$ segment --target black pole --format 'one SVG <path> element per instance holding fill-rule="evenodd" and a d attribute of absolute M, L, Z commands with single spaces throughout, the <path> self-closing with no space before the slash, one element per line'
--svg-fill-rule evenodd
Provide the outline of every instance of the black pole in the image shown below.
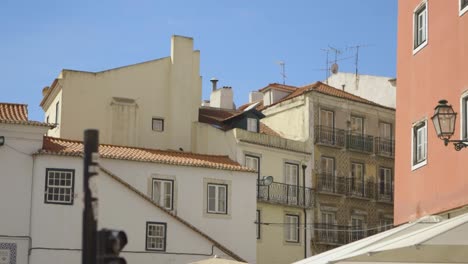
<path fill-rule="evenodd" d="M 94 188 L 90 188 L 90 178 L 97 175 L 98 143 L 98 130 L 85 130 L 84 135 L 84 166 L 83 171 L 84 175 L 83 179 L 84 199 L 83 221 L 82 232 L 82 264 L 97 264 L 96 255 L 96 251 L 97 241 L 96 237 L 97 229 L 97 218 L 95 218 L 93 209 L 97 211 L 97 199 L 96 194 L 92 195 L 91 189 L 93 189 L 97 186 L 91 186 Z"/>
<path fill-rule="evenodd" d="M 303 175 L 303 191 L 304 215 L 304 258 L 307 258 L 307 223 L 306 200 L 305 176 L 305 171 L 307 167 L 308 166 L 304 164 L 302 165 Z"/>

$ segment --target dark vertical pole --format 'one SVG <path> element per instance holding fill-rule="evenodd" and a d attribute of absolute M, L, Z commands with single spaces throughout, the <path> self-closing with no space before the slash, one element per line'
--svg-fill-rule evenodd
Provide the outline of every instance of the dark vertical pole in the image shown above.
<path fill-rule="evenodd" d="M 84 174 L 83 180 L 84 198 L 84 204 L 82 234 L 82 264 L 96 264 L 96 246 L 97 218 L 94 214 L 97 209 L 97 197 L 90 192 L 96 186 L 90 186 L 90 178 L 97 175 L 98 142 L 98 130 L 85 130 L 84 135 L 84 166 L 83 170 Z"/>
<path fill-rule="evenodd" d="M 304 221 L 304 258 L 307 258 L 307 216 L 306 205 L 307 207 L 306 200 L 306 192 L 305 183 L 306 185 L 305 178 L 305 171 L 307 167 L 308 166 L 304 164 L 302 165 L 303 177 L 303 195 Z"/>

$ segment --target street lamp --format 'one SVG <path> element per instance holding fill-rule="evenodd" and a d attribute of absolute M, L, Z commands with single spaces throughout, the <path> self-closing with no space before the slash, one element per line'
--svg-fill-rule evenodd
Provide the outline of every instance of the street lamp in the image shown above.
<path fill-rule="evenodd" d="M 451 136 L 453 136 L 455 128 L 456 117 L 457 113 L 453 110 L 452 106 L 447 104 L 447 100 L 440 100 L 438 105 L 435 108 L 434 114 L 431 118 L 435 128 L 437 136 L 444 141 L 445 147 L 450 142 L 454 143 L 454 146 L 457 151 L 459 151 L 463 148 L 467 147 L 468 141 L 464 140 L 450 140 Z"/>

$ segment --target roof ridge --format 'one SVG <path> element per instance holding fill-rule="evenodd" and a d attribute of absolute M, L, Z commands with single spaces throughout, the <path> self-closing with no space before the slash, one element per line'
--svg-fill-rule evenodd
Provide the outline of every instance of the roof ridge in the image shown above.
<path fill-rule="evenodd" d="M 0 105 L 11 105 L 24 106 L 28 106 L 28 104 L 20 103 L 14 103 L 4 102 L 0 102 Z"/>
<path fill-rule="evenodd" d="M 230 256 L 236 260 L 246 262 L 245 260 L 229 249 L 212 238 L 196 227 L 191 224 L 187 221 L 176 215 L 171 213 L 152 200 L 146 195 L 142 192 L 126 182 L 121 178 L 116 175 L 109 170 L 99 165 L 99 169 L 106 174 L 124 186 L 138 195 L 145 200 L 149 202 L 154 206 L 160 209 L 165 213 L 182 223 L 184 225 L 191 229 L 205 238 L 211 242 L 222 251 Z"/>

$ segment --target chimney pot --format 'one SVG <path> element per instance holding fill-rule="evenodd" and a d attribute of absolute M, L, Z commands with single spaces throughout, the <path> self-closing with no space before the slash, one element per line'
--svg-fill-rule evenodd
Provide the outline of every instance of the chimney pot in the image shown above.
<path fill-rule="evenodd" d="M 212 91 L 215 91 L 217 89 L 217 85 L 218 79 L 217 79 L 214 77 L 209 80 L 212 82 Z"/>

